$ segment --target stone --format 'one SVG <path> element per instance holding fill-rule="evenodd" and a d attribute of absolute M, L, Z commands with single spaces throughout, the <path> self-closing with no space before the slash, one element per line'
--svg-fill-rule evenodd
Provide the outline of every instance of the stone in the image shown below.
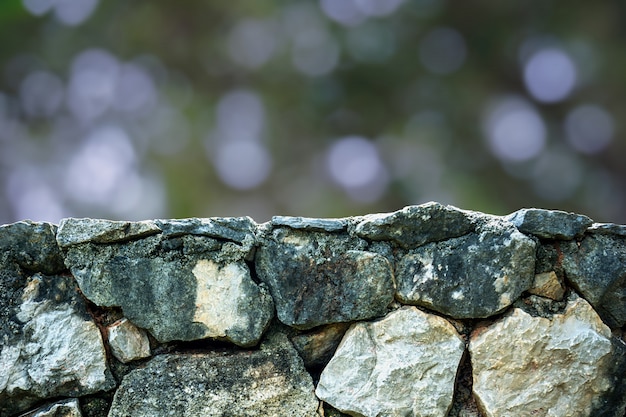
<path fill-rule="evenodd" d="M 290 338 L 294 346 L 303 360 L 304 364 L 307 368 L 313 368 L 326 365 L 331 358 L 344 335 L 351 323 L 336 323 L 319 327 L 304 333 L 295 335 Z"/>
<path fill-rule="evenodd" d="M 114 388 L 115 383 L 108 367 L 105 350 L 99 329 L 89 317 L 83 300 L 76 290 L 76 282 L 69 276 L 46 276 L 38 273 L 24 280 L 19 303 L 12 311 L 12 316 L 19 325 L 12 335 L 4 334 L 0 354 L 0 415 L 10 415 L 25 410 L 44 399 L 62 396 L 76 396 L 85 395 Z"/>
<path fill-rule="evenodd" d="M 614 235 L 619 236 L 626 237 L 626 225 L 621 225 L 610 223 L 594 223 L 587 229 L 587 233 L 601 234 Z"/>
<path fill-rule="evenodd" d="M 556 417 L 591 416 L 622 416 L 624 408 L 625 364 L 624 348 L 611 339 L 611 331 L 584 299 L 571 295 L 564 311 L 549 318 L 532 316 L 520 308 L 515 308 L 502 318 L 489 326 L 476 329 L 471 336 L 469 347 L 473 369 L 473 391 L 480 409 L 486 417 L 507 416 L 552 416 Z"/>
<path fill-rule="evenodd" d="M 553 270 L 549 272 L 541 273 L 535 275 L 533 286 L 528 291 L 529 293 L 552 299 L 553 300 L 559 301 L 563 299 L 565 292 L 565 288 Z"/>
<path fill-rule="evenodd" d="M 232 416 L 250 417 L 255 416 L 292 416 L 315 417 L 319 402 L 313 392 L 313 384 L 310 375 L 306 372 L 300 359 L 285 335 L 275 332 L 269 335 L 268 340 L 262 343 L 259 350 L 224 353 L 166 354 L 155 357 L 144 367 L 133 370 L 125 376 L 113 399 L 109 417 L 147 417 L 171 415 L 176 416 L 205 416 L 209 417 Z"/>
<path fill-rule="evenodd" d="M 355 416 L 373 417 L 378 416 L 446 416 L 452 404 L 456 373 L 466 345 L 452 325 L 441 317 L 423 312 L 414 307 L 403 307 L 374 322 L 362 322 L 354 324 L 345 335 L 335 354 L 322 373 L 316 391 L 318 398 L 344 413 Z"/>
<path fill-rule="evenodd" d="M 580 243 L 572 242 L 561 245 L 563 256 L 562 264 L 567 279 L 576 290 L 589 302 L 610 327 L 623 327 L 626 323 L 626 238 L 617 235 L 589 234 Z"/>
<path fill-rule="evenodd" d="M 348 224 L 348 219 L 343 218 L 335 219 L 325 219 L 301 217 L 281 216 L 273 216 L 270 224 L 275 227 L 278 226 L 286 226 L 295 229 L 314 231 L 338 232 L 346 230 Z"/>
<path fill-rule="evenodd" d="M 419 305 L 456 318 L 484 318 L 501 312 L 518 299 L 522 293 L 531 287 L 534 279 L 535 255 L 535 241 L 521 233 L 511 224 L 495 217 L 480 223 L 475 232 L 456 238 L 434 243 L 430 243 L 408 251 L 398 259 L 396 265 L 397 299 L 404 304 Z"/>
<path fill-rule="evenodd" d="M 136 360 L 145 358 L 151 356 L 149 340 L 145 331 L 137 327 L 127 319 L 124 318 L 107 327 L 108 333 L 108 343 L 114 356 L 121 362 L 126 363 Z"/>
<path fill-rule="evenodd" d="M 83 243 L 116 243 L 123 242 L 155 234 L 161 233 L 161 229 L 152 221 L 128 222 L 130 221 L 117 221 L 83 218 L 67 218 L 61 220 L 56 238 L 59 246 L 63 248 Z"/>
<path fill-rule="evenodd" d="M 50 275 L 61 272 L 65 269 L 62 254 L 56 242 L 57 227 L 50 223 L 36 223 L 28 220 L 0 226 L 0 263 L 4 259 L 17 264 L 23 270 L 31 272 L 39 272 Z"/>
<path fill-rule="evenodd" d="M 22 415 L 19 417 L 82 417 L 83 415 L 81 411 L 78 399 L 73 398 L 51 404 L 41 407 L 31 412 Z"/>
<path fill-rule="evenodd" d="M 284 227 L 279 227 L 270 231 L 257 250 L 255 261 L 256 272 L 261 281 L 267 284 L 275 302 L 278 317 L 282 323 L 303 330 L 326 324 L 367 319 L 386 314 L 388 305 L 393 301 L 394 288 L 392 267 L 388 259 L 379 254 L 365 250 L 366 241 L 342 234 L 306 231 Z"/>
<path fill-rule="evenodd" d="M 125 316 L 137 326 L 147 330 L 161 343 L 176 340 L 187 341 L 208 338 L 227 341 L 246 347 L 256 345 L 273 317 L 273 302 L 267 288 L 254 282 L 246 262 L 254 246 L 255 237 L 251 232 L 243 237 L 244 230 L 253 231 L 256 226 L 251 223 L 246 227 L 243 219 L 237 218 L 230 222 L 226 219 L 195 219 L 164 221 L 154 221 L 164 233 L 137 236 L 123 244 L 102 242 L 99 236 L 96 242 L 89 241 L 65 247 L 65 263 L 72 272 L 85 296 L 99 306 L 120 306 Z M 63 241 L 71 240 L 73 223 L 65 222 L 59 232 L 59 239 Z M 107 229 L 100 220 L 95 220 L 95 230 Z M 131 223 L 127 230 L 140 229 Z M 79 232 L 89 228 L 81 223 Z M 219 235 L 221 239 L 210 237 Z"/>
<path fill-rule="evenodd" d="M 544 239 L 551 239 L 570 240 L 582 236 L 587 229 L 593 224 L 593 220 L 588 217 L 583 215 L 556 210 L 551 210 L 531 208 L 532 209 L 520 209 L 504 218 L 514 224 L 522 233 L 531 234 Z"/>
<path fill-rule="evenodd" d="M 474 222 L 470 213 L 451 206 L 445 206 L 434 202 L 430 202 L 425 204 L 416 206 L 408 206 L 398 211 L 391 213 L 376 214 L 364 216 L 364 219 L 355 226 L 355 234 L 365 239 L 372 240 L 389 240 L 405 248 L 413 248 L 427 243 L 440 241 L 464 235 L 474 230 Z"/>

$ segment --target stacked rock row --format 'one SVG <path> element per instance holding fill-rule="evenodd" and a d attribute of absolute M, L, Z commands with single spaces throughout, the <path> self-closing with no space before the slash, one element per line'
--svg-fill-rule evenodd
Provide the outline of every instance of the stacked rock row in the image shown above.
<path fill-rule="evenodd" d="M 63 219 L 58 227 L 47 223 L 20 222 L 0 227 L 0 416 L 343 416 L 624 416 L 626 408 L 626 345 L 622 333 L 626 327 L 626 226 L 593 223 L 588 217 L 559 211 L 524 209 L 502 218 L 429 202 L 392 213 L 337 219 L 277 217 L 262 225 L 249 218 L 220 218 L 126 222 L 86 219 Z"/>

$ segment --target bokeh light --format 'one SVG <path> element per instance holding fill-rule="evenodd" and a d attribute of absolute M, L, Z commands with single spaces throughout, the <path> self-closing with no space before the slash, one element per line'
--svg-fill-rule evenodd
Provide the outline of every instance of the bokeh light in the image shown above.
<path fill-rule="evenodd" d="M 124 219 L 226 215 L 249 215 L 262 222 L 275 214 L 330 217 L 386 211 L 431 200 L 501 215 L 529 205 L 586 213 L 596 220 L 626 223 L 626 186 L 624 126 L 619 117 L 626 109 L 622 31 L 626 18 L 617 2 L 602 2 L 591 7 L 579 0 L 574 0 L 565 8 L 533 9 L 518 3 L 453 4 L 442 0 L 295 0 L 288 2 L 197 2 L 180 5 L 161 0 L 144 3 L 60 0 L 11 0 L 0 3 L 0 224 L 27 218 L 57 222 L 67 216 Z"/>

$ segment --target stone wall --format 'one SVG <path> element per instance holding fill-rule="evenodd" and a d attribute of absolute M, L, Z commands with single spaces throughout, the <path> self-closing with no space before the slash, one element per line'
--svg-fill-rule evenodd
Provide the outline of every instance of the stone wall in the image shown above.
<path fill-rule="evenodd" d="M 624 416 L 626 405 L 626 226 L 593 223 L 586 215 L 526 208 L 503 218 L 429 202 L 390 213 L 338 219 L 318 219 L 278 216 L 261 225 L 248 218 L 217 218 L 128 222 L 69 218 L 57 225 L 27 221 L 0 226 L 0 416 L 445 416 L 616 416 Z"/>

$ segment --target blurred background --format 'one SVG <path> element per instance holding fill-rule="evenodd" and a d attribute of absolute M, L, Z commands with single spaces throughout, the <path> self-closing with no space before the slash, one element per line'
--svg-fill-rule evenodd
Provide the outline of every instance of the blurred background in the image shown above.
<path fill-rule="evenodd" d="M 596 221 L 626 223 L 626 131 L 626 1 L 539 1 L 519 2 L 420 0 L 289 0 L 232 2 L 151 0 L 1 0 L 0 5 L 0 224 L 25 219 L 57 222 L 65 216 L 137 220 L 153 218 L 249 215 L 261 223 L 276 214 L 322 217 L 344 216 L 396 210 L 406 205 L 433 201 L 503 215 L 523 207 L 554 208 L 588 214 Z"/>

